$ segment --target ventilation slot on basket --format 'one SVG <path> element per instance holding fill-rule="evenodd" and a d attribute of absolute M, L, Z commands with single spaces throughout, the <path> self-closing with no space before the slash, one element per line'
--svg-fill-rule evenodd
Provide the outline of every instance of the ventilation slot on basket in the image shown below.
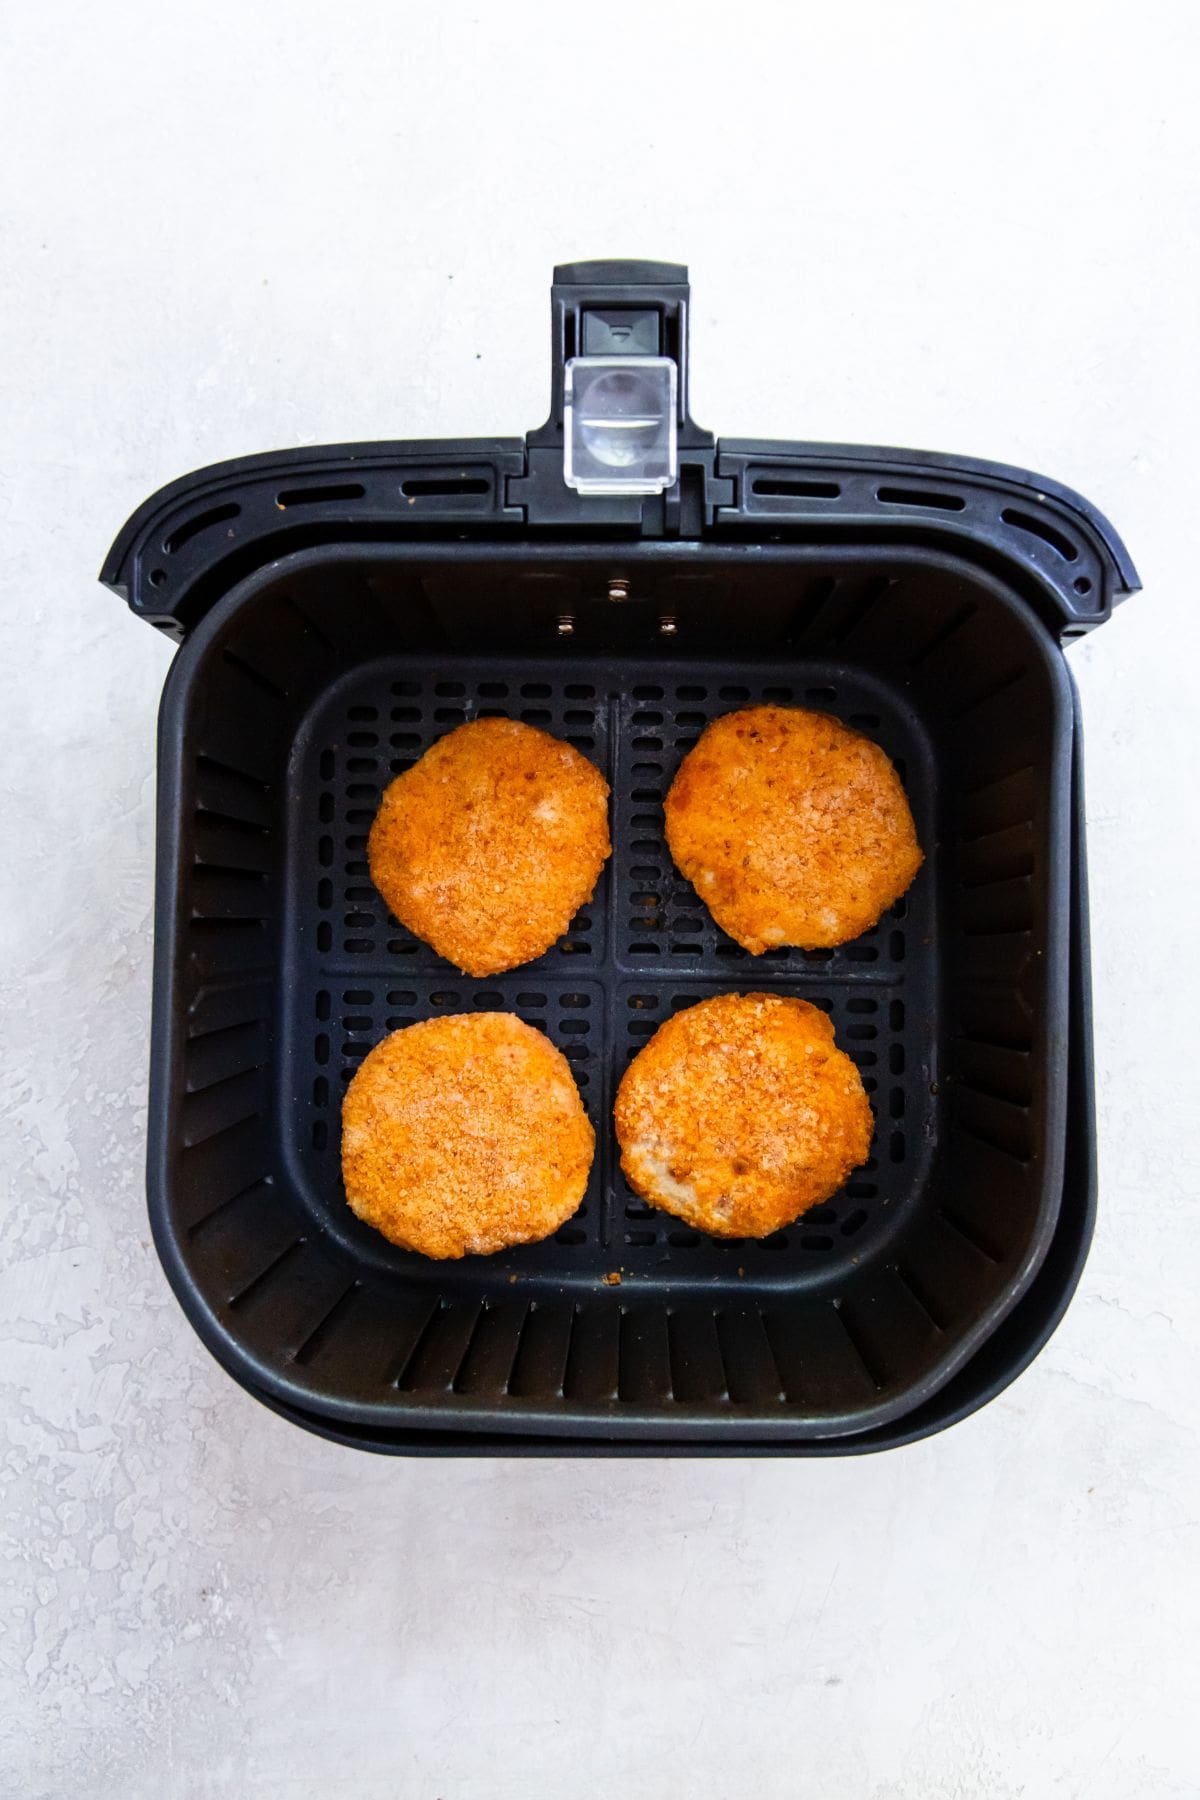
<path fill-rule="evenodd" d="M 464 477 L 454 477 L 404 480 L 401 484 L 401 492 L 407 498 L 461 497 L 483 496 L 491 493 L 491 483 L 484 478 Z"/>
<path fill-rule="evenodd" d="M 187 1235 L 191 1240 L 221 1223 L 238 1203 L 251 1197 L 259 1198 L 269 1193 L 273 1186 L 273 1177 L 264 1174 L 242 1186 L 238 1190 L 217 1202 L 187 1227 Z"/>
<path fill-rule="evenodd" d="M 961 496 L 921 489 L 889 486 L 881 486 L 876 491 L 877 500 L 886 505 L 906 506 L 953 512 L 963 511 L 967 503 Z"/>
<path fill-rule="evenodd" d="M 231 649 L 224 649 L 222 658 L 231 667 L 237 670 L 261 693 L 275 700 L 287 700 L 287 691 L 271 678 Z"/>
<path fill-rule="evenodd" d="M 763 1316 L 757 1309 L 734 1307 L 717 1314 L 717 1326 L 730 1400 L 736 1404 L 775 1404 L 784 1397 L 784 1382 Z"/>
<path fill-rule="evenodd" d="M 884 599 L 893 585 L 891 578 L 881 577 L 867 583 L 858 598 L 847 606 L 831 633 L 832 638 L 839 646 L 857 632 Z"/>
<path fill-rule="evenodd" d="M 939 1213 L 940 1218 L 965 1242 L 979 1255 L 992 1264 L 1003 1262 L 1003 1252 L 979 1231 L 978 1227 L 947 1206 L 943 1206 Z"/>
<path fill-rule="evenodd" d="M 506 1390 L 514 1398 L 539 1398 L 550 1400 L 561 1398 L 575 1309 L 561 1306 L 540 1305 L 536 1301 L 531 1303 L 519 1336 Z"/>
<path fill-rule="evenodd" d="M 196 769 L 202 773 L 210 773 L 228 778 L 263 795 L 270 793 L 270 783 L 249 771 L 207 753 L 201 752 L 196 756 Z"/>
<path fill-rule="evenodd" d="M 618 1397 L 620 1401 L 645 1405 L 663 1404 L 671 1398 L 671 1377 L 665 1309 L 639 1306 L 635 1309 L 623 1310 L 620 1315 Z"/>
<path fill-rule="evenodd" d="M 296 1364 L 305 1365 L 311 1363 L 320 1351 L 332 1338 L 341 1322 L 347 1315 L 362 1287 L 362 1283 L 356 1278 L 342 1293 L 295 1351 L 292 1359 Z"/>
<path fill-rule="evenodd" d="M 222 506 L 216 507 L 194 516 L 183 524 L 175 528 L 163 541 L 163 548 L 169 554 L 175 554 L 200 533 L 241 516 L 240 504 L 230 502 Z"/>
<path fill-rule="evenodd" d="M 957 1127 L 966 1136 L 1022 1166 L 1027 1166 L 1033 1151 L 1031 1114 L 1029 1105 L 1002 1098 L 973 1082 L 962 1079 L 953 1086 L 954 1111 Z"/>
<path fill-rule="evenodd" d="M 757 478 L 752 483 L 752 494 L 770 497 L 805 499 L 837 499 L 841 493 L 840 484 L 830 481 L 766 478 Z"/>
<path fill-rule="evenodd" d="M 715 1314 L 705 1308 L 690 1307 L 670 1313 L 668 1320 L 668 1332 L 672 1391 L 677 1402 L 719 1403 L 728 1399 L 728 1383 Z"/>
<path fill-rule="evenodd" d="M 940 625 L 931 636 L 911 654 L 908 665 L 911 670 L 915 670 L 929 660 L 975 617 L 980 608 L 971 603 L 965 603 Z"/>
<path fill-rule="evenodd" d="M 876 1364 L 875 1358 L 867 1344 L 862 1328 L 857 1319 L 850 1316 L 843 1301 L 834 1300 L 833 1309 L 857 1361 L 875 1391 L 882 1391 L 886 1384 L 883 1374 Z"/>
<path fill-rule="evenodd" d="M 564 1398 L 569 1402 L 603 1403 L 616 1399 L 619 1373 L 621 1316 L 615 1307 L 576 1306 L 572 1319 L 572 1328 L 567 1350 L 563 1387 Z"/>
<path fill-rule="evenodd" d="M 1026 668 L 1020 668 L 995 679 L 987 684 L 985 688 L 974 697 L 951 712 L 949 716 L 954 723 L 958 723 L 980 707 L 1000 696 L 1025 678 L 1028 672 Z"/>
<path fill-rule="evenodd" d="M 450 1392 L 469 1349 L 474 1332 L 484 1310 L 482 1302 L 442 1302 L 435 1308 L 396 1385 L 406 1392 L 426 1391 L 445 1394 Z"/>
<path fill-rule="evenodd" d="M 430 1324 L 438 1309 L 438 1300 L 429 1296 L 413 1296 L 404 1306 L 398 1305 L 394 1294 L 389 1298 L 388 1309 L 392 1316 L 381 1322 L 382 1339 L 388 1346 L 381 1372 L 381 1381 L 384 1388 L 402 1389 L 409 1369 L 423 1341 Z"/>
<path fill-rule="evenodd" d="M 289 489 L 277 492 L 276 503 L 280 509 L 362 499 L 367 491 L 361 483 L 343 483 L 331 485 Z"/>
<path fill-rule="evenodd" d="M 943 1333 L 948 1329 L 950 1322 L 939 1302 L 935 1300 L 923 1281 L 912 1268 L 896 1264 L 892 1271 L 901 1285 L 938 1333 Z"/>
<path fill-rule="evenodd" d="M 1037 537 L 1056 551 L 1065 561 L 1072 562 L 1078 560 L 1078 552 L 1074 543 L 1061 532 L 1041 519 L 1015 509 L 1004 509 L 1001 514 L 1002 521 L 1025 533 Z"/>
<path fill-rule="evenodd" d="M 194 816 L 196 824 L 246 835 L 261 839 L 268 836 L 268 828 L 264 825 L 236 814 L 204 805 L 196 807 Z"/>
<path fill-rule="evenodd" d="M 453 1392 L 481 1397 L 497 1397 L 507 1391 L 519 1350 L 521 1337 L 530 1314 L 529 1302 L 501 1300 L 485 1303 L 476 1322 L 468 1345 L 452 1383 Z"/>
<path fill-rule="evenodd" d="M 260 1296 L 265 1289 L 280 1276 L 298 1253 L 304 1249 L 307 1239 L 302 1235 L 273 1256 L 263 1268 L 230 1297 L 227 1303 L 231 1310 L 243 1308 Z"/>

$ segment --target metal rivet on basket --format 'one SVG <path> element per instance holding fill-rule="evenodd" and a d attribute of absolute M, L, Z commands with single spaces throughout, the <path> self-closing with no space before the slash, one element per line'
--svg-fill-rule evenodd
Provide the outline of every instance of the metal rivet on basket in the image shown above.
<path fill-rule="evenodd" d="M 571 636 L 574 631 L 574 620 L 571 615 L 563 614 L 558 617 L 557 624 L 557 633 L 561 636 Z"/>
<path fill-rule="evenodd" d="M 628 599 L 630 585 L 627 578 L 615 577 L 610 579 L 608 586 L 608 599 L 612 602 L 621 602 Z"/>
<path fill-rule="evenodd" d="M 676 618 L 672 615 L 663 615 L 660 619 L 659 629 L 662 636 L 672 636 L 676 634 L 678 628 Z"/>

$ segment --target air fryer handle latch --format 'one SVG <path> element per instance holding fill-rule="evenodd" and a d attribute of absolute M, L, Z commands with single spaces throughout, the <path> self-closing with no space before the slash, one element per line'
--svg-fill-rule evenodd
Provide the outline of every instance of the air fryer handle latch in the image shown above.
<path fill-rule="evenodd" d="M 714 436 L 696 426 L 688 413 L 688 271 L 683 265 L 645 261 L 593 261 L 555 266 L 552 288 L 552 383 L 550 416 L 543 426 L 527 435 L 527 475 L 509 483 L 509 501 L 524 506 L 529 524 L 627 524 L 656 535 L 684 530 L 695 535 L 727 494 L 714 483 Z M 687 473 L 689 505 L 683 506 L 681 472 Z"/>
<path fill-rule="evenodd" d="M 531 447 L 563 446 L 569 484 L 581 492 L 656 493 L 674 484 L 676 467 L 665 480 L 667 454 L 677 466 L 677 451 L 712 447 L 712 434 L 699 430 L 688 416 L 688 312 L 691 294 L 685 266 L 646 261 L 596 261 L 556 266 L 552 288 L 552 385 L 550 418 L 527 439 Z"/>

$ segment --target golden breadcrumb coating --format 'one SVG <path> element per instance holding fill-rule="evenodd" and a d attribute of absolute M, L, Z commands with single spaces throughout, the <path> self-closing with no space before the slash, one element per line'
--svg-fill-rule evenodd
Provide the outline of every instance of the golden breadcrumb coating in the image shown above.
<path fill-rule="evenodd" d="M 835 1193 L 869 1154 L 874 1121 L 855 1063 L 835 1045 L 833 1027 L 825 1013 L 801 999 L 753 992 L 715 996 L 676 1014 L 662 1025 L 625 1071 L 613 1110 L 623 1169 L 631 1185 L 646 1200 L 703 1231 L 722 1237 L 764 1237 Z"/>
<path fill-rule="evenodd" d="M 923 860 L 904 788 L 889 758 L 878 745 L 823 712 L 762 705 L 731 713 L 711 723 L 681 765 L 665 801 L 666 837 L 675 864 L 696 889 L 719 926 L 754 955 L 784 944 L 811 949 L 836 946 L 867 931 L 908 888 Z"/>
<path fill-rule="evenodd" d="M 513 969 L 542 955 L 567 929 L 576 912 L 589 900 L 611 848 L 607 813 L 608 785 L 598 770 L 574 748 L 525 723 L 491 717 L 460 726 L 434 744 L 416 764 L 389 784 L 368 838 L 371 877 L 397 920 L 466 974 L 477 978 Z"/>
<path fill-rule="evenodd" d="M 370 1051 L 347 1088 L 342 1111 L 342 1173 L 347 1197 L 354 1212 L 395 1244 L 439 1259 L 486 1253 L 547 1237 L 577 1210 L 586 1188 L 596 1140 L 566 1059 L 546 1036 L 509 1013 L 482 1013 L 432 1018 L 391 1034 Z"/>

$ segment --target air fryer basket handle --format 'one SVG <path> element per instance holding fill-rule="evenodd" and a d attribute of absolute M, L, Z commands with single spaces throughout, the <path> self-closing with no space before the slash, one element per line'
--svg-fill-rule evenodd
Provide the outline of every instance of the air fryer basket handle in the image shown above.
<path fill-rule="evenodd" d="M 1064 642 L 1105 622 L 1115 604 L 1140 586 L 1131 558 L 1107 519 L 1079 493 L 1028 471 L 963 457 L 880 447 L 715 438 L 692 421 L 688 411 L 689 281 L 683 265 L 650 261 L 585 261 L 556 266 L 552 288 L 552 395 L 549 419 L 525 437 L 307 446 L 204 468 L 162 489 L 134 513 L 111 547 L 100 577 L 140 616 L 179 642 L 236 581 L 301 545 L 424 535 L 462 541 L 565 533 L 577 538 L 616 535 L 631 541 L 884 541 L 931 544 L 1003 573 L 1026 596 L 1054 638 Z M 564 464 L 564 370 L 571 359 L 587 355 L 669 358 L 675 363 L 678 476 L 664 491 L 582 493 L 566 483 Z"/>
<path fill-rule="evenodd" d="M 563 440 L 564 366 L 574 356 L 618 347 L 603 340 L 613 318 L 622 318 L 627 335 L 618 348 L 627 353 L 634 345 L 642 354 L 669 356 L 677 368 L 677 421 L 680 450 L 712 448 L 713 435 L 698 428 L 688 415 L 688 323 L 690 288 L 686 266 L 654 261 L 616 260 L 579 262 L 555 266 L 551 294 L 552 326 L 552 382 L 550 415 L 545 425 L 527 435 L 530 447 L 561 446 Z"/>

